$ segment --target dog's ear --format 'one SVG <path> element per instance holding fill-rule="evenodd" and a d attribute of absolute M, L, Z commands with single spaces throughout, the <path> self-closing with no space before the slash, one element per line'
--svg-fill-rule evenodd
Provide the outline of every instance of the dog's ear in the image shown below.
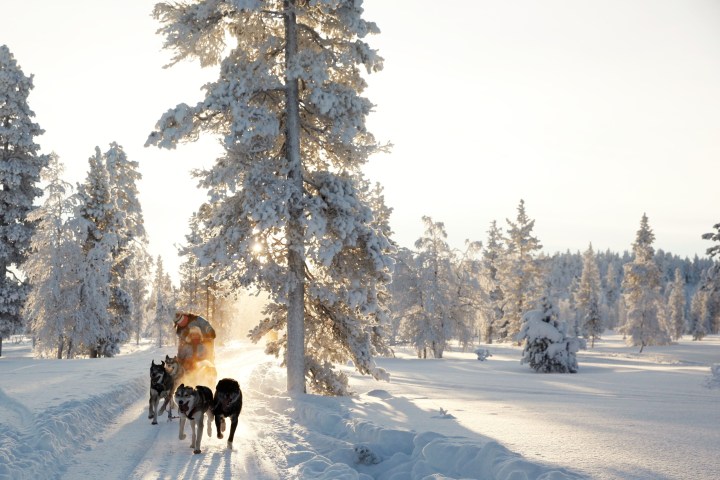
<path fill-rule="evenodd" d="M 150 365 L 155 366 L 154 359 L 152 359 L 152 364 Z"/>

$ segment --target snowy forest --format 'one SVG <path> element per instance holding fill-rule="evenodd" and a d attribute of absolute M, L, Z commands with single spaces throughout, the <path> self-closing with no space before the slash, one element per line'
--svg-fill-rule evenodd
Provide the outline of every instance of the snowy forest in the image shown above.
<path fill-rule="evenodd" d="M 267 352 L 282 359 L 288 370 L 288 390 L 334 395 L 347 393 L 347 376 L 332 366 L 351 362 L 359 372 L 381 379 L 388 377 L 372 358 L 391 355 L 394 344 L 411 345 L 420 359 L 441 357 L 450 348 L 474 349 L 481 343 L 507 342 L 525 345 L 521 361 L 539 372 L 580 372 L 574 353 L 592 346 L 609 329 L 620 333 L 640 352 L 655 345 L 670 345 L 684 334 L 700 342 L 705 335 L 720 333 L 720 223 L 696 234 L 708 240 L 707 257 L 681 258 L 656 246 L 650 216 L 638 211 L 638 227 L 625 252 L 596 251 L 590 240 L 585 251 L 545 252 L 527 204 L 520 199 L 516 212 L 497 212 L 498 219 L 487 226 L 487 238 L 467 240 L 461 247 L 450 245 L 443 219 L 421 218 L 425 233 L 410 247 L 395 243 L 391 225 L 392 205 L 385 205 L 382 186 L 366 179 L 362 167 L 373 154 L 386 150 L 364 126 L 373 105 L 363 95 L 366 75 L 382 69 L 383 60 L 365 40 L 379 30 L 352 1 L 305 1 L 265 2 L 248 0 L 231 2 L 159 3 L 153 12 L 175 63 L 190 59 L 219 69 L 219 78 L 204 87 L 205 98 L 193 106 L 182 102 L 162 114 L 145 147 L 170 149 L 208 134 L 220 138 L 224 151 L 212 168 L 194 173 L 208 198 L 188 220 L 188 236 L 178 240 L 182 263 L 176 286 L 161 257 L 151 258 L 137 186 L 143 168 L 122 145 L 89 146 L 85 181 L 74 185 L 65 180 L 63 160 L 36 141 L 43 132 L 31 109 L 33 81 L 7 46 L 0 46 L 0 344 L 16 334 L 32 337 L 35 356 L 61 359 L 113 357 L 124 343 L 151 337 L 160 346 L 175 342 L 171 319 L 176 311 L 193 311 L 206 317 L 218 331 L 218 340 L 229 339 L 239 303 L 248 293 L 269 298 L 256 326 L 246 333 L 254 341 L 267 340 Z"/>

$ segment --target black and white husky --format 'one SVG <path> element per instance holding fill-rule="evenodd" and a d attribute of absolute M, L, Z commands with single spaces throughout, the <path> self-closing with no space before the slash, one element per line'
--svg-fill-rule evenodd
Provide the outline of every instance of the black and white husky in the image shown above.
<path fill-rule="evenodd" d="M 156 426 L 158 414 L 161 415 L 167 407 L 168 413 L 168 420 L 172 418 L 172 397 L 174 388 L 172 376 L 165 371 L 165 363 L 155 364 L 153 358 L 150 369 L 150 388 L 149 411 L 148 417 L 153 419 L 152 424 Z M 158 409 L 161 398 L 164 402 L 160 409 Z"/>
<path fill-rule="evenodd" d="M 231 426 L 228 441 L 228 448 L 232 447 L 233 439 L 238 422 L 238 418 L 242 408 L 242 393 L 239 384 L 236 380 L 228 378 L 223 378 L 217 384 L 214 399 L 214 404 L 213 411 L 217 435 L 217 438 L 222 439 L 225 428 L 225 418 L 231 418 Z"/>
<path fill-rule="evenodd" d="M 199 385 L 195 388 L 181 384 L 175 392 L 175 401 L 180 412 L 179 433 L 179 439 L 182 440 L 186 438 L 184 431 L 184 427 L 186 419 L 190 421 L 192 436 L 191 446 L 195 454 L 201 453 L 200 447 L 202 437 L 205 413 L 207 416 L 207 435 L 212 437 L 213 408 L 213 395 L 211 390 L 207 387 Z"/>

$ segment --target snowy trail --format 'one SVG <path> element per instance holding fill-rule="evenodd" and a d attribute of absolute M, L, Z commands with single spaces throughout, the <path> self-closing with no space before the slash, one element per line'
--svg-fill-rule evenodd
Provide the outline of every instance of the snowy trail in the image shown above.
<path fill-rule="evenodd" d="M 189 445 L 189 425 L 185 427 L 188 438 L 179 441 L 179 422 L 175 419 L 168 421 L 166 414 L 159 418 L 159 425 L 151 425 L 148 415 L 148 402 L 145 393 L 116 418 L 76 455 L 61 478 L 71 480 L 95 480 L 100 472 L 104 478 L 110 478 L 140 480 L 190 478 L 208 478 L 229 479 L 234 478 L 277 479 L 282 477 L 276 467 L 278 459 L 271 456 L 273 452 L 280 454 L 281 448 L 272 448 L 273 439 L 261 434 L 259 430 L 268 427 L 252 420 L 254 410 L 263 407 L 255 401 L 253 392 L 248 387 L 243 387 L 246 400 L 238 425 L 232 450 L 227 448 L 226 439 L 220 440 L 216 438 L 213 424 L 213 438 L 207 436 L 206 426 L 202 442 L 202 454 L 194 455 Z M 219 378 L 234 377 L 247 386 L 247 378 L 258 361 L 268 359 L 259 348 L 229 354 L 230 363 L 218 363 Z"/>
<path fill-rule="evenodd" d="M 201 455 L 192 454 L 188 439 L 178 440 L 179 422 L 163 419 L 153 427 L 147 416 L 149 363 L 172 353 L 172 347 L 159 349 L 144 343 L 113 359 L 41 360 L 29 358 L 29 344 L 15 346 L 10 356 L 0 359 L 0 420 L 0 480 L 68 479 L 133 479 L 220 478 L 347 480 L 423 480 L 429 475 L 457 478 L 556 480 L 716 480 L 720 465 L 717 420 L 720 416 L 720 336 L 713 336 L 700 343 L 685 340 L 676 345 L 656 348 L 640 357 L 622 345 L 621 337 L 608 335 L 595 350 L 581 353 L 581 371 L 576 375 L 538 375 L 519 363 L 519 346 L 492 345 L 493 357 L 480 363 L 469 353 L 449 352 L 444 360 L 417 360 L 411 352 L 398 351 L 398 358 L 380 358 L 377 363 L 392 373 L 391 383 L 377 382 L 345 366 L 357 396 L 336 398 L 305 395 L 290 398 L 285 391 L 285 373 L 276 360 L 265 355 L 261 346 L 239 343 L 217 350 L 219 376 L 237 378 L 243 389 L 244 403 L 233 450 L 227 450 L 225 440 L 203 436 Z"/>

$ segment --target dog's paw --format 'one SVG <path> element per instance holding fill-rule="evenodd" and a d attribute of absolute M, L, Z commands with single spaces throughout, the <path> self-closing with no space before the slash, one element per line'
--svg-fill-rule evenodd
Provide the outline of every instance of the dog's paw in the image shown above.
<path fill-rule="evenodd" d="M 223 438 L 223 434 L 221 432 L 217 432 L 217 437 L 218 439 L 222 439 Z"/>
<path fill-rule="evenodd" d="M 150 423 L 153 425 L 157 425 L 159 423 L 155 420 L 154 420 Z"/>
<path fill-rule="evenodd" d="M 193 452 L 195 454 L 200 454 L 201 452 L 201 450 L 199 449 L 194 449 Z"/>
<path fill-rule="evenodd" d="M 230 441 L 228 441 L 227 444 L 227 449 L 228 449 L 232 450 L 233 446 L 233 443 Z"/>
<path fill-rule="evenodd" d="M 187 436 L 183 433 L 179 435 L 179 439 L 182 440 L 184 440 L 186 437 Z"/>

